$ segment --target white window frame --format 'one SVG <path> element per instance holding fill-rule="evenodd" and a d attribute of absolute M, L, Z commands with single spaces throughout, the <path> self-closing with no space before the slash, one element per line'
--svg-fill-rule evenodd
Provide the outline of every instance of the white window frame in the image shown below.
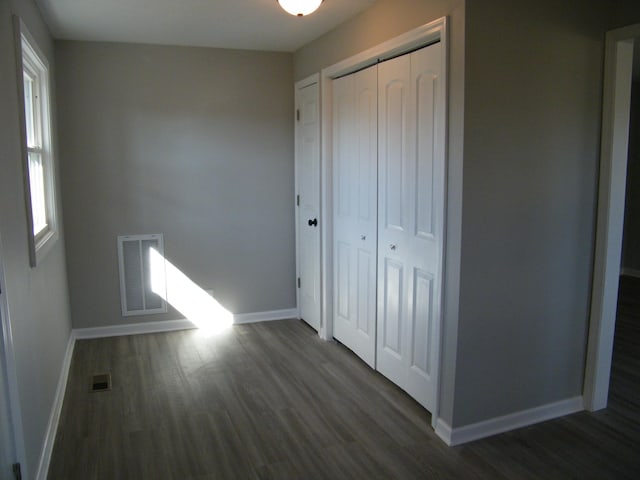
<path fill-rule="evenodd" d="M 15 17 L 18 83 L 19 100 L 21 107 L 21 131 L 23 154 L 25 199 L 27 208 L 28 240 L 31 267 L 36 267 L 53 247 L 59 237 L 55 172 L 51 123 L 50 71 L 48 61 L 21 20 Z M 32 95 L 30 103 L 26 98 L 26 79 L 30 80 Z M 27 110 L 28 103 L 33 106 Z"/>

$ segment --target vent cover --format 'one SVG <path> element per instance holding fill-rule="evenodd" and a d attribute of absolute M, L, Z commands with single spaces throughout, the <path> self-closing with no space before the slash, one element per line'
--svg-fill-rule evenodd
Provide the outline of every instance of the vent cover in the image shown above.
<path fill-rule="evenodd" d="M 152 277 L 150 255 L 150 249 L 155 249 L 160 255 L 164 256 L 163 243 L 163 234 L 149 234 L 145 235 L 118 236 L 118 246 L 122 316 L 142 315 L 164 313 L 168 310 L 165 301 L 152 290 Z"/>
<path fill-rule="evenodd" d="M 98 374 L 93 376 L 91 382 L 90 388 L 90 392 L 94 392 L 109 391 L 111 390 L 111 375 L 108 373 L 104 374 Z"/>

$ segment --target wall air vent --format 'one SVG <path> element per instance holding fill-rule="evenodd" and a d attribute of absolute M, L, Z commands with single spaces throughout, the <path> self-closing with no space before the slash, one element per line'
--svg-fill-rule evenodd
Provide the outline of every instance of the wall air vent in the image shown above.
<path fill-rule="evenodd" d="M 127 316 L 166 313 L 167 309 L 165 300 L 152 290 L 152 266 L 150 256 L 151 249 L 155 249 L 162 257 L 164 256 L 163 241 L 163 234 L 148 234 L 144 235 L 118 236 L 118 248 L 122 315 Z M 156 272 L 161 274 L 164 279 L 164 272 Z"/>

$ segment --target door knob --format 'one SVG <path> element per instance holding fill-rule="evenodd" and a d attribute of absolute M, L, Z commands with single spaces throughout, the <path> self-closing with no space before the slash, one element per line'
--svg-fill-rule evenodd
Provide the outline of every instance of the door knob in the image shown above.
<path fill-rule="evenodd" d="M 364 241 L 366 240 L 366 235 L 361 235 L 361 240 Z"/>
<path fill-rule="evenodd" d="M 317 219 L 315 217 L 313 220 L 309 219 L 308 221 L 308 225 L 311 226 L 317 227 L 318 223 Z"/>
<path fill-rule="evenodd" d="M 390 247 L 391 250 L 395 251 L 397 249 L 397 245 L 395 244 L 391 244 Z"/>

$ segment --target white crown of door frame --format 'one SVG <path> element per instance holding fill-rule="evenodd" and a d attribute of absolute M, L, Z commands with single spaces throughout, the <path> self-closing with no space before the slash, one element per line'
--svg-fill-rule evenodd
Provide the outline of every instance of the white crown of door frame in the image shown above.
<path fill-rule="evenodd" d="M 385 42 L 335 64 L 322 70 L 320 78 L 322 111 L 321 116 L 321 222 L 323 226 L 321 241 L 322 277 L 322 325 L 319 334 L 324 340 L 331 340 L 333 336 L 333 256 L 332 245 L 333 231 L 331 221 L 333 209 L 331 189 L 333 172 L 332 167 L 332 101 L 332 80 L 336 78 L 356 71 L 384 60 L 392 58 L 438 41 L 442 43 L 442 54 L 446 65 L 448 65 L 449 50 L 448 33 L 448 17 L 443 17 Z M 432 412 L 432 424 L 434 428 L 439 418 L 439 401 Z M 445 184 L 445 232 L 448 221 L 447 208 L 447 188 Z M 445 260 L 442 283 L 442 304 L 444 308 L 444 293 L 445 288 L 444 273 L 447 269 Z M 437 343 L 440 347 L 439 358 L 441 357 L 443 332 L 441 327 Z M 437 376 L 436 385 L 440 382 L 441 364 L 434 367 Z M 445 146 L 445 165 L 448 157 Z M 448 91 L 444 93 L 448 103 Z M 443 254 L 443 261 L 446 257 L 446 250 Z M 445 77 L 445 86 L 449 85 Z M 445 130 L 445 139 L 449 135 Z"/>
<path fill-rule="evenodd" d="M 595 257 L 587 354 L 583 392 L 584 405 L 588 410 L 595 411 L 606 407 L 608 394 L 615 325 L 623 230 L 628 148 L 629 118 L 631 95 L 631 81 L 633 61 L 634 38 L 640 38 L 640 23 L 607 32 L 605 50 L 605 72 L 603 92 L 603 111 Z"/>

